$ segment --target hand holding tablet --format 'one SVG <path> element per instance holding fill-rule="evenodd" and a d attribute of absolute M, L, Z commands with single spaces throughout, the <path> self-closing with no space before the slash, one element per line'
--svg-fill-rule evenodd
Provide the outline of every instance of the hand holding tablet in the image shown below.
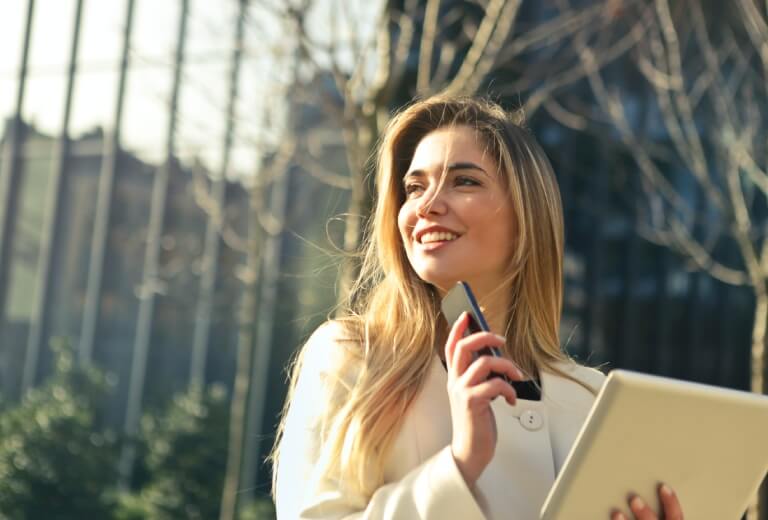
<path fill-rule="evenodd" d="M 661 505 L 661 517 L 638 495 L 630 495 L 628 502 L 629 507 L 638 520 L 657 520 L 662 517 L 666 520 L 684 520 L 682 507 L 677 497 L 672 488 L 663 483 L 658 486 L 658 494 Z M 610 520 L 628 520 L 626 515 L 619 509 L 614 509 L 611 514 Z"/>
<path fill-rule="evenodd" d="M 659 493 L 659 483 L 667 483 L 682 506 L 686 517 L 698 520 L 736 520 L 742 515 L 768 470 L 768 396 L 760 395 L 615 369 L 609 375 L 556 480 L 542 509 L 541 518 L 545 520 L 564 520 L 613 517 L 617 508 L 628 518 L 655 519 L 658 513 L 665 512 L 665 518 L 675 518 L 677 505 L 671 498 Z M 646 503 L 637 513 L 627 505 L 636 494 Z"/>

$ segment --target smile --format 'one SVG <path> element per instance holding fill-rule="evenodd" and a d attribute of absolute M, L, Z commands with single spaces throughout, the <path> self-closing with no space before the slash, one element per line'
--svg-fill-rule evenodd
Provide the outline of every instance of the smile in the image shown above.
<path fill-rule="evenodd" d="M 457 234 L 449 232 L 430 232 L 422 235 L 419 241 L 422 245 L 423 244 L 438 242 L 443 242 L 452 241 L 460 237 Z"/>
<path fill-rule="evenodd" d="M 422 251 L 433 251 L 444 247 L 450 244 L 460 237 L 457 235 L 452 235 L 449 237 L 444 236 L 442 237 L 427 237 L 433 234 L 425 234 L 421 241 L 417 241 L 416 243 Z M 447 235 L 449 234 L 436 233 L 433 235 Z"/>

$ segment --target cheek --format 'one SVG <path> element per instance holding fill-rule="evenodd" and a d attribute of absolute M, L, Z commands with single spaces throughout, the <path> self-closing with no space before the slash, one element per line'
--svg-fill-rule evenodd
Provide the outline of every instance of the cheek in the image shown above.
<path fill-rule="evenodd" d="M 483 240 L 494 244 L 499 251 L 506 251 L 511 248 L 511 244 L 514 240 L 514 227 L 513 223 L 514 217 L 508 208 L 502 207 L 495 210 L 485 213 L 482 218 L 477 221 L 477 226 L 483 235 Z"/>
<path fill-rule="evenodd" d="M 398 228 L 403 242 L 406 248 L 408 248 L 410 244 L 410 236 L 414 225 L 412 221 L 412 212 L 408 209 L 407 204 L 401 207 L 398 216 Z"/>

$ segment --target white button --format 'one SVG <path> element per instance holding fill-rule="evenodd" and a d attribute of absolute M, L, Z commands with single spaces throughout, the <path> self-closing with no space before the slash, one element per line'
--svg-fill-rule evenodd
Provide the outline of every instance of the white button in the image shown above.
<path fill-rule="evenodd" d="M 537 431 L 542 427 L 543 421 L 542 415 L 538 411 L 532 410 L 527 410 L 520 415 L 520 422 L 524 428 L 530 431 Z"/>

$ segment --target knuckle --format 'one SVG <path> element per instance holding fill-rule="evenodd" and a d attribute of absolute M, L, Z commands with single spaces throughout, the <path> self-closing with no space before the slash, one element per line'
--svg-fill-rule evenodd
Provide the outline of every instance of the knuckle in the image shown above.
<path fill-rule="evenodd" d="M 491 332 L 483 332 L 484 339 L 483 337 L 484 341 L 495 346 L 502 346 L 506 343 L 501 337 Z"/>
<path fill-rule="evenodd" d="M 669 518 L 671 520 L 683 520 L 684 518 L 683 512 L 681 510 L 678 504 L 675 504 L 675 505 L 670 513 L 665 512 L 665 518 Z"/>
<path fill-rule="evenodd" d="M 475 360 L 474 364 L 480 369 L 487 369 L 492 368 L 494 359 L 492 356 L 481 355 Z"/>
<path fill-rule="evenodd" d="M 504 365 L 507 368 L 515 370 L 519 370 L 517 366 L 514 362 L 509 359 L 505 358 L 501 358 L 501 361 Z"/>
<path fill-rule="evenodd" d="M 469 338 L 458 338 L 455 343 L 455 348 L 456 352 L 458 352 L 466 350 L 467 346 L 467 339 Z"/>

